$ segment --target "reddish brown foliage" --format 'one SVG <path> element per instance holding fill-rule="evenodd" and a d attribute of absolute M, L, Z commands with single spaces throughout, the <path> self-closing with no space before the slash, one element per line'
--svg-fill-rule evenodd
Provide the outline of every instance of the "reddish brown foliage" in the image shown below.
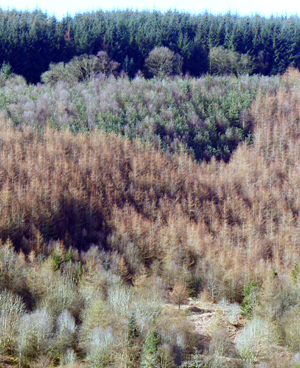
<path fill-rule="evenodd" d="M 252 114 L 256 122 L 253 146 L 241 145 L 228 164 L 212 160 L 209 164 L 204 163 L 200 166 L 187 155 L 179 155 L 173 158 L 154 149 L 111 135 L 99 133 L 72 135 L 69 131 L 59 132 L 49 129 L 39 133 L 28 128 L 21 131 L 10 129 L 2 121 L 0 184 L 0 237 L 12 239 L 15 245 L 27 250 L 41 246 L 41 233 L 45 241 L 51 238 L 62 239 L 67 245 L 75 245 L 79 248 L 87 248 L 92 242 L 122 254 L 122 268 L 126 267 L 126 277 L 133 273 L 142 274 L 147 270 L 160 274 L 171 288 L 179 279 L 189 286 L 198 275 L 203 275 L 204 285 L 215 297 L 224 296 L 237 301 L 243 293 L 243 288 L 250 278 L 261 279 L 272 264 L 281 272 L 291 267 L 299 256 L 298 242 L 299 236 L 300 187 L 299 164 L 300 150 L 298 140 L 300 133 L 299 124 L 300 118 L 298 85 L 300 77 L 296 71 L 290 70 L 284 78 L 285 84 L 276 95 L 259 96 L 252 107 Z"/>

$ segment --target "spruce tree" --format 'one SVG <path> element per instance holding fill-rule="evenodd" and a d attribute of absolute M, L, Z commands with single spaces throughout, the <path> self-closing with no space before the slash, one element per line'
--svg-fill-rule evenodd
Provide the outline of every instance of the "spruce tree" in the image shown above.
<path fill-rule="evenodd" d="M 145 368 L 158 368 L 159 366 L 159 353 L 158 355 L 160 344 L 161 346 L 161 338 L 159 332 L 157 328 L 155 317 L 154 316 L 151 323 L 152 327 L 146 339 L 143 349 L 142 357 L 141 366 Z"/>

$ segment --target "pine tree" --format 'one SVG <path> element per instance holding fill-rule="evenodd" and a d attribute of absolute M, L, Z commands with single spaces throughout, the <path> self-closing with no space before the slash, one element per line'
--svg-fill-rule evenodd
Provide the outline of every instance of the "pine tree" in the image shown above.
<path fill-rule="evenodd" d="M 159 332 L 157 328 L 155 317 L 154 316 L 151 323 L 152 327 L 146 339 L 145 343 L 143 347 L 142 359 L 141 363 L 141 367 L 148 368 L 158 368 L 159 366 L 159 348 L 161 344 L 161 338 Z"/>
<path fill-rule="evenodd" d="M 125 350 L 125 357 L 126 367 L 131 368 L 136 368 L 140 367 L 140 358 L 141 350 L 140 341 L 139 336 L 140 338 L 140 333 L 135 316 L 134 310 L 133 312 L 132 310 L 128 320 L 127 334 L 126 338 L 127 344 Z"/>
<path fill-rule="evenodd" d="M 136 339 L 137 338 L 138 338 L 140 334 L 137 324 L 134 311 L 131 311 L 128 321 L 127 338 L 129 345 L 132 345 Z"/>

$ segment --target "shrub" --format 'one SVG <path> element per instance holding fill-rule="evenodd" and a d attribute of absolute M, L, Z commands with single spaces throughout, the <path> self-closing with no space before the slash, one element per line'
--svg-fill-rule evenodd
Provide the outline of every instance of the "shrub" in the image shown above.
<path fill-rule="evenodd" d="M 254 317 L 244 328 L 238 338 L 236 342 L 236 349 L 242 359 L 247 362 L 251 364 L 255 363 L 259 359 L 257 358 L 268 357 L 272 353 L 274 341 L 276 340 L 277 335 L 274 326 L 270 323 L 264 320 L 259 317 Z"/>
<path fill-rule="evenodd" d="M 10 291 L 5 290 L 0 293 L 0 353 L 5 354 L 13 354 L 16 352 L 17 344 L 18 329 L 19 325 L 19 320 L 26 310 L 25 305 L 20 297 L 14 294 Z"/>
<path fill-rule="evenodd" d="M 213 355 L 225 357 L 230 357 L 234 355 L 234 348 L 232 343 L 228 335 L 228 333 L 225 329 L 221 329 L 221 330 L 216 331 L 212 336 L 209 346 L 209 353 Z"/>
<path fill-rule="evenodd" d="M 76 347 L 76 331 L 77 331 L 75 323 L 75 319 L 69 311 L 65 309 L 61 313 L 58 317 L 56 323 L 55 337 L 52 344 L 52 351 L 54 356 L 62 360 L 64 359 L 65 354 L 67 354 L 68 350 L 72 351 L 71 350 Z"/>
<path fill-rule="evenodd" d="M 132 311 L 128 319 L 126 331 L 126 335 L 124 341 L 120 357 L 121 362 L 128 368 L 140 368 L 140 356 L 141 352 L 142 338 L 139 327 L 136 320 L 134 312 Z"/>
<path fill-rule="evenodd" d="M 299 306 L 295 306 L 297 307 L 294 307 L 290 310 L 286 312 L 279 322 L 280 330 L 284 342 L 294 351 L 298 351 L 300 347 L 300 315 Z"/>
<path fill-rule="evenodd" d="M 244 298 L 241 304 L 242 311 L 244 316 L 249 318 L 250 317 L 251 317 L 253 312 L 259 301 L 259 295 L 260 287 L 258 283 L 254 281 L 253 281 L 247 285 Z"/>
<path fill-rule="evenodd" d="M 115 285 L 115 286 L 109 289 L 109 303 L 113 311 L 116 315 L 124 316 L 124 317 L 128 316 L 130 312 L 130 308 L 131 300 L 132 296 L 130 291 L 130 287 L 126 286 L 119 285 Z"/>
<path fill-rule="evenodd" d="M 185 360 L 181 365 L 182 368 L 207 368 L 209 363 L 210 358 L 204 355 L 199 351 L 195 349 L 195 352 L 189 356 L 189 360 Z"/>
<path fill-rule="evenodd" d="M 114 317 L 112 313 L 112 310 L 108 304 L 101 298 L 97 298 L 91 301 L 90 301 L 85 310 L 82 311 L 81 319 L 83 320 L 80 330 L 80 337 L 81 341 L 85 342 L 90 336 L 95 328 L 101 327 L 102 329 L 106 329 L 110 326 L 114 324 Z"/>
<path fill-rule="evenodd" d="M 43 355 L 39 357 L 38 358 L 34 363 L 29 366 L 32 368 L 48 368 L 53 366 L 54 362 L 54 360 L 47 356 Z"/>
<path fill-rule="evenodd" d="M 3 62 L 0 69 L 0 87 L 3 87 L 8 79 L 12 77 L 12 73 L 10 64 L 5 62 Z"/>
<path fill-rule="evenodd" d="M 63 357 L 63 363 L 64 365 L 75 364 L 77 359 L 77 358 L 76 354 L 74 350 L 75 349 L 69 348 L 65 353 Z"/>
<path fill-rule="evenodd" d="M 143 350 L 141 362 L 141 367 L 148 368 L 154 368 L 158 365 L 159 357 L 158 358 L 159 352 L 159 348 L 161 344 L 161 338 L 156 326 L 156 322 L 152 322 L 152 328 L 150 332 L 148 334 L 145 343 L 143 347 Z"/>
<path fill-rule="evenodd" d="M 236 325 L 238 322 L 239 318 L 241 314 L 241 308 L 239 304 L 237 303 L 230 303 L 225 299 L 223 299 L 220 303 L 221 307 L 223 311 L 225 321 L 229 322 L 232 325 Z"/>
<path fill-rule="evenodd" d="M 102 73 L 106 76 L 108 76 L 112 75 L 117 76 L 118 72 L 118 70 L 121 64 L 115 61 L 111 60 L 106 51 L 99 51 L 97 54 L 98 62 L 97 64 L 98 72 Z"/>
<path fill-rule="evenodd" d="M 106 329 L 104 330 L 100 327 L 95 327 L 92 332 L 87 342 L 87 360 L 90 366 L 96 368 L 102 368 L 110 366 L 113 360 L 113 348 L 115 343 L 115 339 L 111 329 Z"/>
<path fill-rule="evenodd" d="M 171 308 L 164 308 L 158 317 L 157 324 L 162 343 L 170 347 L 175 357 L 176 364 L 181 364 L 184 355 L 197 345 L 198 341 L 198 337 L 195 331 L 194 324 L 187 318 L 182 310 Z"/>
<path fill-rule="evenodd" d="M 4 315 L 5 314 L 11 314 L 20 315 L 24 313 L 26 309 L 25 305 L 21 297 L 17 295 L 16 295 L 10 291 L 6 290 L 5 290 L 0 293 L 0 313 Z"/>
<path fill-rule="evenodd" d="M 45 310 L 37 310 L 32 313 L 24 314 L 21 318 L 19 327 L 18 346 L 17 348 L 18 350 L 19 361 L 23 364 L 27 364 L 32 362 L 35 358 L 42 354 L 47 354 L 50 349 L 50 344 L 53 331 L 53 321 L 49 315 Z"/>
<path fill-rule="evenodd" d="M 3 246 L 1 239 L 0 242 L 0 266 L 1 270 L 0 277 L 0 289 L 5 289 L 10 290 L 14 292 L 26 295 L 27 293 L 27 288 L 25 284 L 25 277 L 24 266 L 21 262 L 17 254 L 14 250 L 13 245 L 9 237 Z"/>
<path fill-rule="evenodd" d="M 268 320 L 273 321 L 277 321 L 288 311 L 292 308 L 297 305 L 300 299 L 300 293 L 299 286 L 292 282 L 286 277 L 282 277 L 280 278 L 275 275 L 273 269 L 270 274 L 265 279 L 260 290 L 259 299 L 259 304 L 256 310 L 258 314 Z"/>

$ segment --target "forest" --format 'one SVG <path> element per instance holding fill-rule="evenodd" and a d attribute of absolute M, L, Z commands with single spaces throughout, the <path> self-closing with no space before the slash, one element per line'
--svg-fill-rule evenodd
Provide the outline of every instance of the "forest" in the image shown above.
<path fill-rule="evenodd" d="M 135 368 L 244 368 L 255 367 L 296 368 L 300 366 L 300 216 L 300 72 L 297 66 L 297 18 L 274 18 L 200 15 L 196 16 L 174 12 L 98 12 L 65 18 L 60 22 L 40 12 L 19 12 L 1 11 L 0 130 L 0 366 L 7 368 L 99 368 L 112 367 Z"/>
<path fill-rule="evenodd" d="M 0 9 L 0 65 L 5 63 L 10 65 L 14 73 L 24 76 L 28 83 L 39 83 L 41 74 L 49 69 L 49 63 L 68 62 L 75 56 L 86 55 L 95 55 L 100 51 L 106 51 L 110 58 L 121 64 L 119 68 L 133 78 L 138 71 L 145 72 L 145 61 L 150 52 L 156 47 L 166 47 L 183 59 L 182 73 L 197 76 L 215 71 L 210 67 L 209 54 L 212 49 L 219 47 L 232 52 L 232 58 L 238 53 L 246 67 L 247 72 L 268 75 L 282 74 L 290 64 L 296 67 L 300 65 L 300 17 L 274 17 L 266 18 L 261 16 L 243 17 L 232 14 L 214 15 L 207 13 L 196 15 L 174 11 L 163 13 L 156 11 L 113 11 L 109 12 L 97 11 L 89 13 L 79 14 L 73 17 L 66 16 L 61 21 L 38 10 L 32 12 Z M 227 69 L 227 73 L 232 71 Z"/>

